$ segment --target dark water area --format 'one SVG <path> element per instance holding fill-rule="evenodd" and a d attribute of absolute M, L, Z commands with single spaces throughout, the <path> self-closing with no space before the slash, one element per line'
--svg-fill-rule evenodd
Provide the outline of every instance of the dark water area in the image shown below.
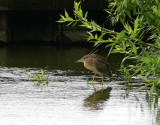
<path fill-rule="evenodd" d="M 0 62 L 0 66 L 5 67 L 11 67 L 30 68 L 41 68 L 49 70 L 57 69 L 60 70 L 67 70 L 78 71 L 78 70 L 82 71 L 86 71 L 82 65 L 75 63 L 75 61 L 76 61 L 85 55 L 88 54 L 93 51 L 94 52 L 92 48 L 90 47 L 84 47 L 66 46 L 62 47 L 50 46 L 30 46 L 32 45 L 25 46 L 21 45 L 23 46 L 17 46 L 1 47 L 0 50 L 0 55 L 1 59 Z M 107 59 L 111 66 L 113 72 L 117 70 L 121 61 L 121 58 L 124 56 L 122 55 L 114 54 Z M 107 56 L 108 51 L 100 48 L 101 49 L 98 49 L 97 53 L 105 57 Z"/>
<path fill-rule="evenodd" d="M 108 124 L 113 125 L 160 125 L 160 101 L 155 97 L 153 103 L 148 102 L 146 93 L 148 93 L 149 89 L 142 90 L 138 90 L 138 85 L 128 90 L 127 86 L 115 84 L 123 81 L 123 76 L 119 75 L 117 71 L 119 67 L 123 55 L 113 54 L 107 58 L 107 59 L 111 66 L 113 77 L 107 78 L 109 77 L 104 78 L 103 90 L 101 85 L 95 85 L 97 91 L 95 92 L 92 86 L 87 84 L 87 80 L 91 80 L 94 74 L 85 69 L 81 63 L 74 63 L 83 56 L 91 52 L 93 50 L 89 47 L 65 46 L 64 47 L 48 46 L 20 46 L 15 46 L 1 47 L 0 50 L 0 117 L 0 125 L 65 125 L 104 125 Z M 42 89 L 37 87 L 28 76 L 25 75 L 25 72 L 31 74 L 40 72 L 41 68 L 45 71 L 49 77 L 49 85 Z M 104 56 L 107 56 L 107 50 L 99 49 L 98 53 Z M 100 81 L 102 77 L 98 76 L 95 81 L 96 82 Z"/>

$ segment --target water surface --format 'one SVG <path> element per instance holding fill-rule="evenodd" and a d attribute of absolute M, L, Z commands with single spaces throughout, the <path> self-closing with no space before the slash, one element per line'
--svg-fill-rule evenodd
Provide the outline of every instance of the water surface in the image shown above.
<path fill-rule="evenodd" d="M 153 105 L 146 101 L 146 94 L 148 90 L 144 90 L 138 91 L 136 86 L 130 90 L 125 87 L 126 86 L 114 84 L 120 82 L 121 82 L 123 76 L 117 75 L 115 69 L 118 69 L 121 55 L 112 55 L 109 60 L 113 73 L 113 77 L 104 79 L 105 82 L 103 88 L 99 85 L 96 85 L 97 92 L 95 92 L 92 86 L 87 84 L 87 80 L 90 80 L 94 74 L 84 69 L 83 65 L 74 63 L 78 59 L 91 51 L 89 48 L 77 47 L 66 47 L 60 48 L 48 46 L 19 46 L 17 47 L 13 46 L 11 47 L 4 47 L 0 48 L 0 97 L 0 125 L 71 125 L 107 125 L 105 124 L 114 125 L 159 125 L 160 121 L 160 104 L 159 100 L 155 105 Z M 27 72 L 31 74 L 39 72 L 43 68 L 49 77 L 49 86 L 42 88 L 44 89 L 38 88 L 35 85 L 24 73 Z M 98 75 L 96 82 L 102 80 Z M 105 56 L 105 51 L 100 53 Z M 129 96 L 125 94 L 130 91 Z"/>

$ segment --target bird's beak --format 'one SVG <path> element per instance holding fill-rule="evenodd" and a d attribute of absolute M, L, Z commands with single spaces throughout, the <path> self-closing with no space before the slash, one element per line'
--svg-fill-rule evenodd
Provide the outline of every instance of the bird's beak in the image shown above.
<path fill-rule="evenodd" d="M 81 58 L 79 61 L 78 59 L 75 63 L 83 62 L 83 60 Z"/>

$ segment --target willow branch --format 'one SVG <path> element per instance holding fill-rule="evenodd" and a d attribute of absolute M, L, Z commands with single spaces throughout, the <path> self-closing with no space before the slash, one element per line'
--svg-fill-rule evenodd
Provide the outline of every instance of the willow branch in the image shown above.
<path fill-rule="evenodd" d="M 75 13 L 73 14 L 80 19 L 80 20 L 85 22 L 91 25 L 92 26 L 96 27 L 97 28 L 101 29 L 101 31 L 103 31 L 113 33 L 113 34 L 118 35 L 119 33 L 112 30 L 107 29 L 100 26 L 92 23 L 93 22 L 86 21 L 88 20 L 80 16 Z"/>
<path fill-rule="evenodd" d="M 80 20 L 85 22 L 91 25 L 92 26 L 96 27 L 97 28 L 102 30 L 100 31 L 103 31 L 111 33 L 115 35 L 118 35 L 120 33 L 113 30 L 110 30 L 100 26 L 92 23 L 93 22 L 90 22 L 86 19 L 78 15 L 74 12 L 75 17 L 76 17 Z M 134 38 L 135 41 L 137 41 L 141 42 L 144 46 L 148 46 L 152 47 L 156 49 L 160 49 L 159 47 L 154 45 L 154 44 L 147 43 L 142 41 L 138 39 L 136 39 Z M 131 39 L 133 38 L 128 37 L 127 35 L 126 38 Z"/>

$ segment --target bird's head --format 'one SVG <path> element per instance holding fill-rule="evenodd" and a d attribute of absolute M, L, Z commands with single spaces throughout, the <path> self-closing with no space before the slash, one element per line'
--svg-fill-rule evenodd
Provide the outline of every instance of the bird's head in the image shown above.
<path fill-rule="evenodd" d="M 80 62 L 84 63 L 90 56 L 91 55 L 86 55 L 84 56 L 80 59 L 75 62 Z"/>
<path fill-rule="evenodd" d="M 80 62 L 84 63 L 84 58 L 82 58 L 78 60 L 77 59 L 76 63 Z"/>

